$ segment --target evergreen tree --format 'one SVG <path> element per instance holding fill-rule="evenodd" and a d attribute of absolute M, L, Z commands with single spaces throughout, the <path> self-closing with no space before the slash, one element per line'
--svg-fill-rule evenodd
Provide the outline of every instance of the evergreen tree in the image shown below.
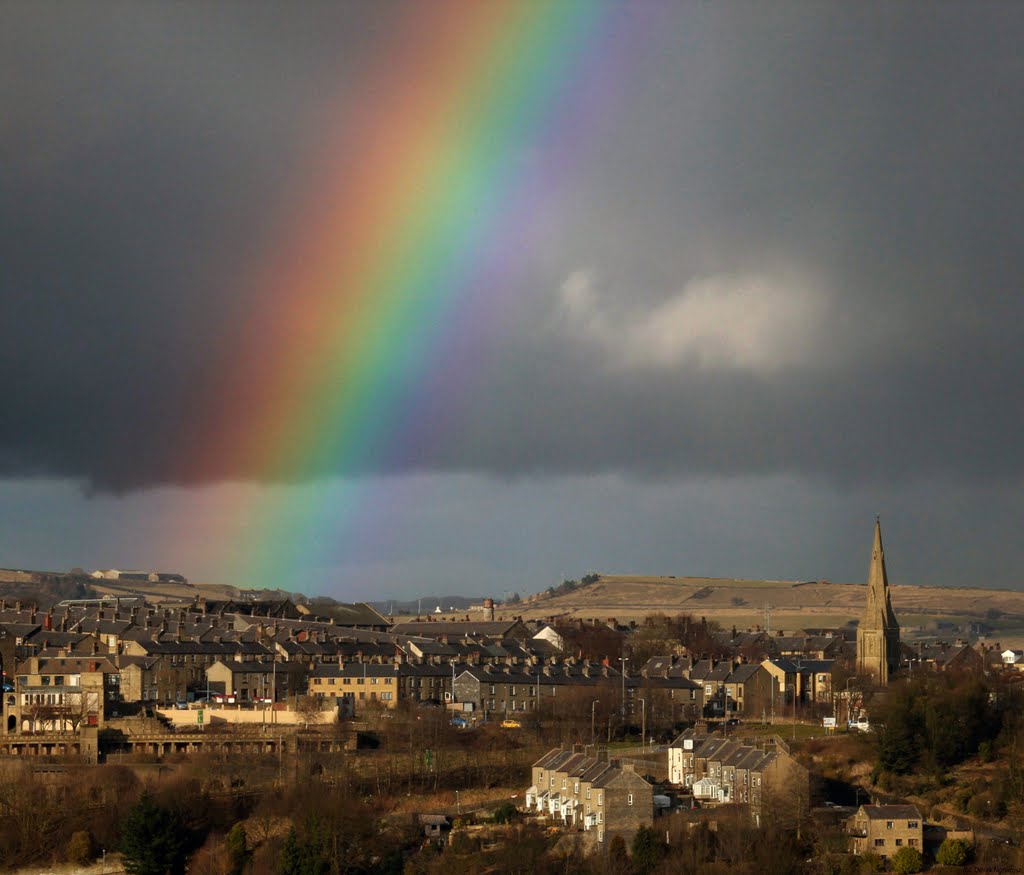
<path fill-rule="evenodd" d="M 237 822 L 228 833 L 225 839 L 225 848 L 229 858 L 231 875 L 240 875 L 244 869 L 248 856 L 247 843 L 247 836 L 242 822 Z"/>
<path fill-rule="evenodd" d="M 326 875 L 331 867 L 325 852 L 324 839 L 320 832 L 318 822 L 314 820 L 310 825 L 310 834 L 305 840 L 301 839 L 293 827 L 287 835 L 282 847 L 279 861 L 281 875 Z"/>
<path fill-rule="evenodd" d="M 180 817 L 176 813 L 155 804 L 147 791 L 129 812 L 121 825 L 121 849 L 124 859 L 124 867 L 128 875 L 178 875 L 183 872 L 189 841 L 188 832 Z"/>
<path fill-rule="evenodd" d="M 665 848 L 652 827 L 640 826 L 633 838 L 631 849 L 633 868 L 642 875 L 647 875 L 655 869 L 663 857 Z"/>

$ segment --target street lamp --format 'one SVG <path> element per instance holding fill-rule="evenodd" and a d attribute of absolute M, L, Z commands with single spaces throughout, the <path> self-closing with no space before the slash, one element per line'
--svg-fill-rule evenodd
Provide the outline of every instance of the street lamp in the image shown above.
<path fill-rule="evenodd" d="M 789 690 L 792 689 L 793 695 L 793 738 L 795 741 L 796 735 L 796 694 L 797 690 L 795 684 L 787 684 L 785 689 Z"/>
<path fill-rule="evenodd" d="M 596 743 L 595 718 L 595 709 L 600 700 L 596 699 L 592 701 L 592 745 Z"/>
<path fill-rule="evenodd" d="M 625 725 L 625 716 L 626 712 L 625 703 L 625 688 L 626 666 L 627 657 L 623 656 L 620 657 L 621 669 L 621 682 L 622 686 L 621 703 L 621 709 L 623 721 Z"/>

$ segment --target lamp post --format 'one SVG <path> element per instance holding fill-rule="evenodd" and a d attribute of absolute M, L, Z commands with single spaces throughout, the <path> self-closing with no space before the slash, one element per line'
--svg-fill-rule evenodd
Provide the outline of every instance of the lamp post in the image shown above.
<path fill-rule="evenodd" d="M 792 689 L 793 699 L 793 738 L 795 741 L 796 735 L 796 697 L 797 689 L 795 684 L 787 684 L 785 689 L 789 690 Z"/>
<path fill-rule="evenodd" d="M 592 701 L 592 744 L 596 744 L 595 712 L 596 705 L 601 701 L 596 699 Z"/>
<path fill-rule="evenodd" d="M 626 664 L 627 658 L 623 656 L 620 657 L 621 669 L 621 711 L 624 724 L 626 711 L 625 704 L 625 688 Z"/>
<path fill-rule="evenodd" d="M 642 706 L 642 727 L 641 734 L 642 752 L 645 752 L 646 748 L 646 714 L 645 699 L 641 697 L 639 700 Z"/>

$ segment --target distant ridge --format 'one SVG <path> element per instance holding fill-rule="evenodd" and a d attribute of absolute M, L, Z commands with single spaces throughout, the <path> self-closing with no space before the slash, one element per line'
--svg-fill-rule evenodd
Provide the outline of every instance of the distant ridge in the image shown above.
<path fill-rule="evenodd" d="M 523 613 L 528 616 L 599 617 L 636 618 L 655 613 L 685 613 L 714 616 L 724 623 L 736 619 L 743 626 L 759 623 L 767 608 L 774 615 L 800 616 L 802 625 L 817 625 L 815 618 L 856 620 L 863 611 L 866 585 L 817 581 L 794 581 L 696 577 L 601 574 L 596 582 L 576 589 L 570 594 L 547 597 L 534 596 L 524 600 Z M 891 584 L 893 608 L 900 614 L 967 618 L 986 621 L 1019 621 L 1024 625 L 1024 592 L 966 587 L 937 587 Z"/>

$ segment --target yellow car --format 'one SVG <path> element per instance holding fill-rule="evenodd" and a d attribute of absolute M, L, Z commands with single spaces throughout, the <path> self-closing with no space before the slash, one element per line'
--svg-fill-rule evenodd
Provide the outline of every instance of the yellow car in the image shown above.
<path fill-rule="evenodd" d="M 521 728 L 521 724 L 518 720 L 510 719 L 506 719 L 502 721 L 501 726 L 502 728 L 511 729 L 516 729 Z"/>

